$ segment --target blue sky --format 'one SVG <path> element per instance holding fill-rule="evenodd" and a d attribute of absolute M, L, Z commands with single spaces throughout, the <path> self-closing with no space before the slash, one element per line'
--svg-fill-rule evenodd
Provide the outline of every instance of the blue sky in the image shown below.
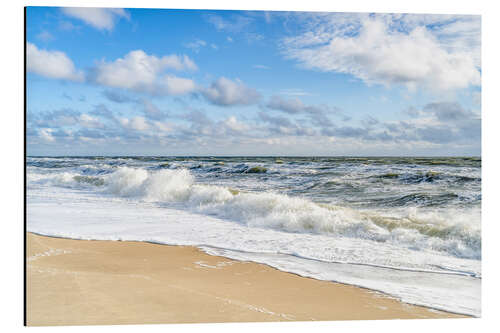
<path fill-rule="evenodd" d="M 28 155 L 481 155 L 481 70 L 480 47 L 481 20 L 479 16 L 230 11 L 29 7 L 27 13 L 27 141 Z"/>

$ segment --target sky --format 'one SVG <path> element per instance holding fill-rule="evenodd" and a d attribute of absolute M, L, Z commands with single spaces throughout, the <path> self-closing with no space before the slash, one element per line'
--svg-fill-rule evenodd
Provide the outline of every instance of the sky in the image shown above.
<path fill-rule="evenodd" d="M 53 155 L 173 155 L 414 156 L 481 156 L 481 17 L 471 15 L 394 14 L 143 9 L 27 7 L 26 36 L 27 151 L 30 156 Z"/>

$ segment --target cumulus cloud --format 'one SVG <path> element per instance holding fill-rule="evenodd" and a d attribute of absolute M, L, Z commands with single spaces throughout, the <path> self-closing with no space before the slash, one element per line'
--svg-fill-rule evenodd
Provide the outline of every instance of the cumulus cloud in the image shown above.
<path fill-rule="evenodd" d="M 466 88 L 480 85 L 480 64 L 477 56 L 480 42 L 477 32 L 479 17 L 457 18 L 433 16 L 429 17 L 377 15 L 360 15 L 354 16 L 320 16 L 312 25 L 312 29 L 300 35 L 284 39 L 282 46 L 286 57 L 297 60 L 302 67 L 318 70 L 350 74 L 369 84 L 380 84 L 388 86 L 402 85 L 411 90 L 422 88 L 441 91 L 447 91 Z"/>
<path fill-rule="evenodd" d="M 248 125 L 244 123 L 239 121 L 235 116 L 230 116 L 221 123 L 225 126 L 225 128 L 233 132 L 242 132 L 250 130 Z"/>
<path fill-rule="evenodd" d="M 56 128 L 61 129 L 61 128 L 78 126 L 88 128 L 103 128 L 104 124 L 96 117 L 68 108 L 40 112 L 36 114 L 30 114 L 27 120 L 29 127 L 46 128 Z"/>
<path fill-rule="evenodd" d="M 70 58 L 60 51 L 50 51 L 38 49 L 36 45 L 27 42 L 27 71 L 32 72 L 50 78 L 77 81 L 82 81 L 86 80 L 106 87 L 119 88 L 161 96 L 166 95 L 181 95 L 196 91 L 196 85 L 192 79 L 175 76 L 167 70 L 184 71 L 192 71 L 197 70 L 197 66 L 192 59 L 185 55 L 168 55 L 161 57 L 146 54 L 143 50 L 130 51 L 123 58 L 119 58 L 112 62 L 100 61 L 85 74 L 81 70 L 77 70 Z M 116 103 L 133 102 L 134 100 L 118 92 L 106 89 L 103 93 L 106 98 Z"/>
<path fill-rule="evenodd" d="M 38 133 L 39 135 L 42 139 L 43 140 L 47 142 L 54 142 L 55 140 L 54 136 L 52 134 L 52 129 L 48 128 L 41 128 L 43 129 L 39 129 Z"/>
<path fill-rule="evenodd" d="M 98 105 L 92 112 L 82 113 L 69 109 L 64 109 L 39 113 L 35 116 L 29 111 L 27 134 L 30 138 L 30 144 L 36 143 L 46 145 L 79 143 L 82 139 L 90 143 L 113 144 L 119 142 L 124 145 L 143 145 L 150 148 L 159 147 L 182 147 L 186 149 L 202 145 L 227 152 L 228 146 L 236 153 L 240 153 L 246 143 L 251 147 L 260 146 L 254 153 L 262 152 L 262 147 L 271 144 L 277 149 L 288 149 L 287 145 L 294 149 L 300 142 L 301 148 L 293 151 L 297 153 L 328 152 L 341 150 L 346 153 L 356 148 L 363 151 L 384 154 L 404 151 L 409 153 L 426 151 L 427 153 L 442 154 L 453 152 L 480 152 L 481 134 L 481 119 L 477 112 L 465 108 L 457 103 L 447 102 L 431 103 L 419 108 L 412 108 L 412 116 L 405 120 L 383 121 L 369 116 L 359 119 L 358 124 L 345 126 L 333 121 L 328 127 L 319 123 L 307 122 L 299 117 L 304 113 L 290 114 L 285 112 L 275 115 L 267 109 L 263 109 L 254 118 L 246 119 L 233 114 L 217 119 L 211 118 L 205 110 L 188 108 L 179 115 L 169 115 L 170 119 L 183 121 L 167 122 L 162 118 L 166 113 L 150 102 L 143 100 L 136 111 L 143 112 L 142 116 L 112 112 L 103 105 Z"/>
<path fill-rule="evenodd" d="M 223 106 L 244 105 L 248 105 L 257 103 L 261 96 L 256 90 L 245 85 L 239 80 L 232 80 L 222 77 L 212 83 L 210 87 L 204 88 L 200 90 L 201 94 L 210 102 L 216 105 Z"/>
<path fill-rule="evenodd" d="M 31 114 L 27 119 L 28 124 L 35 127 L 42 128 L 48 128 L 70 126 L 77 123 L 80 116 L 80 112 L 74 110 L 69 108 L 59 109 Z"/>
<path fill-rule="evenodd" d="M 296 114 L 305 110 L 305 105 L 297 98 L 288 99 L 284 99 L 278 96 L 272 96 L 270 100 L 266 106 L 272 109 L 282 111 L 291 114 Z"/>
<path fill-rule="evenodd" d="M 350 126 L 336 126 L 321 128 L 322 135 L 338 139 L 358 140 L 358 142 L 391 144 L 394 148 L 398 145 L 405 145 L 411 149 L 412 147 L 430 145 L 436 147 L 455 147 L 460 146 L 475 150 L 480 150 L 481 120 L 476 113 L 465 109 L 458 103 L 441 102 L 426 104 L 422 109 L 410 108 L 410 112 L 403 111 L 413 117 L 407 120 L 391 121 L 382 122 L 369 116 L 360 122 L 365 126 L 360 127 Z"/>
<path fill-rule="evenodd" d="M 91 26 L 100 30 L 108 30 L 108 31 L 113 29 L 117 21 L 121 18 L 130 19 L 130 14 L 123 9 L 119 8 L 99 8 L 77 7 L 65 7 L 60 9 L 64 14 L 79 19 L 83 21 Z"/>
<path fill-rule="evenodd" d="M 180 130 L 177 137 L 186 140 L 201 139 L 202 137 L 212 141 L 237 141 L 244 137 L 248 137 L 253 135 L 257 135 L 258 128 L 238 119 L 233 115 L 219 121 L 215 121 L 208 117 L 203 111 L 197 110 L 192 110 L 182 116 L 186 120 L 191 124 L 187 127 Z"/>
<path fill-rule="evenodd" d="M 197 66 L 188 56 L 168 55 L 160 58 L 153 55 L 149 55 L 141 50 L 136 50 L 130 52 L 123 57 L 112 62 L 100 61 L 91 72 L 89 77 L 92 82 L 105 86 L 128 89 L 130 90 L 149 93 L 155 95 L 178 95 L 190 92 L 195 89 L 195 84 L 191 79 L 183 78 L 170 74 L 165 74 L 165 70 L 196 70 Z"/>
<path fill-rule="evenodd" d="M 431 103 L 427 104 L 424 108 L 424 113 L 431 113 L 439 120 L 445 122 L 452 122 L 469 121 L 478 117 L 472 111 L 464 109 L 460 104 L 451 102 L 442 102 L 440 103 Z"/>
<path fill-rule="evenodd" d="M 362 126 L 341 126 L 328 117 L 328 113 L 319 106 L 310 106 L 306 105 L 296 98 L 292 99 L 284 99 L 274 96 L 266 105 L 269 110 L 276 110 L 288 114 L 288 117 L 273 116 L 264 112 L 257 114 L 260 120 L 270 125 L 269 132 L 279 135 L 308 136 L 325 136 L 334 139 L 350 140 L 353 142 L 380 143 L 397 145 L 402 144 L 409 144 L 422 145 L 429 144 L 440 146 L 451 144 L 457 144 L 475 148 L 480 147 L 481 121 L 479 113 L 467 109 L 455 102 L 442 102 L 430 103 L 419 109 L 412 107 L 406 109 L 402 112 L 412 118 L 406 120 L 392 121 L 381 121 L 368 114 L 358 122 Z M 308 124 L 296 116 L 308 115 L 312 121 Z"/>
<path fill-rule="evenodd" d="M 196 86 L 193 80 L 185 78 L 178 77 L 173 75 L 168 75 L 160 80 L 160 90 L 162 86 L 168 95 L 181 95 L 189 93 L 195 90 Z"/>
<path fill-rule="evenodd" d="M 51 51 L 40 49 L 35 45 L 29 42 L 26 44 L 27 67 L 27 71 L 32 72 L 45 77 L 56 79 L 61 79 L 75 81 L 83 81 L 84 75 L 82 71 L 77 70 L 69 57 L 64 53 L 60 51 Z"/>
<path fill-rule="evenodd" d="M 405 110 L 405 113 L 410 114 L 413 118 L 409 120 L 386 122 L 382 124 L 397 141 L 419 141 L 428 142 L 436 144 L 443 144 L 452 142 L 473 145 L 480 147 L 481 127 L 481 120 L 479 114 L 465 108 L 459 104 L 454 102 L 439 102 L 426 104 L 422 109 L 412 108 Z"/>
<path fill-rule="evenodd" d="M 145 118 L 140 116 L 135 116 L 137 117 L 129 118 L 121 118 L 119 119 L 119 123 L 125 128 L 126 128 L 138 131 L 144 131 L 150 128 L 150 126 Z"/>
<path fill-rule="evenodd" d="M 313 123 L 320 126 L 331 126 L 332 122 L 329 117 L 332 116 L 341 117 L 343 121 L 347 121 L 351 119 L 350 117 L 346 115 L 338 108 L 323 104 L 324 105 L 306 105 L 297 97 L 288 99 L 284 99 L 279 96 L 272 96 L 266 106 L 270 109 L 279 111 L 294 115 L 299 114 L 307 114 Z"/>
<path fill-rule="evenodd" d="M 93 117 L 88 114 L 81 114 L 79 118 L 78 119 L 78 124 L 83 127 L 88 128 L 102 128 L 105 126 L 95 117 Z"/>

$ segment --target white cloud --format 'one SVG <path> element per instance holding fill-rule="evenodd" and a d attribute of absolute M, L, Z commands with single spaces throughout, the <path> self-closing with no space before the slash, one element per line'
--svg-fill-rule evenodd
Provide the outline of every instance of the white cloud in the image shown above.
<path fill-rule="evenodd" d="M 130 14 L 123 9 L 119 8 L 99 8 L 77 7 L 67 7 L 65 8 L 61 8 L 62 12 L 69 16 L 79 19 L 92 26 L 100 30 L 112 30 L 114 27 L 118 19 L 123 18 L 130 19 Z"/>
<path fill-rule="evenodd" d="M 98 119 L 87 114 L 81 114 L 78 120 L 78 124 L 83 127 L 90 128 L 103 128 L 104 126 Z"/>
<path fill-rule="evenodd" d="M 128 118 L 121 118 L 119 119 L 119 123 L 124 127 L 130 129 L 138 131 L 144 131 L 148 129 L 149 129 L 149 125 L 147 121 L 144 117 L 138 116 L 137 116 L 130 119 Z"/>
<path fill-rule="evenodd" d="M 421 110 L 411 108 L 405 112 L 414 118 L 408 120 L 394 121 L 386 122 L 382 124 L 389 132 L 390 137 L 397 142 L 403 141 L 414 142 L 427 142 L 435 144 L 460 143 L 480 147 L 481 139 L 481 119 L 479 114 L 471 110 L 466 109 L 459 104 L 454 102 L 438 102 L 426 104 Z"/>
<path fill-rule="evenodd" d="M 81 114 L 71 110 L 59 110 L 29 115 L 27 133 L 31 145 L 58 143 L 77 150 L 81 147 L 76 140 L 102 143 L 101 147 L 114 146 L 118 141 L 124 144 L 123 151 L 136 152 L 153 151 L 158 147 L 182 147 L 186 149 L 195 149 L 201 145 L 209 147 L 213 153 L 245 154 L 247 148 L 252 147 L 252 154 L 261 153 L 263 148 L 268 152 L 278 153 L 284 149 L 291 154 L 326 154 L 334 149 L 347 153 L 360 150 L 364 154 L 385 154 L 388 150 L 394 153 L 417 154 L 427 152 L 435 155 L 465 152 L 476 154 L 480 152 L 481 134 L 481 116 L 473 110 L 469 110 L 456 103 L 442 102 L 428 104 L 418 110 L 413 108 L 407 112 L 413 118 L 389 121 L 378 120 L 367 115 L 360 123 L 347 126 L 333 122 L 327 126 L 325 119 L 318 122 L 311 122 L 303 117 L 275 115 L 271 112 L 260 111 L 257 118 L 240 118 L 237 114 L 228 115 L 217 121 L 210 118 L 206 110 L 193 110 L 178 117 L 182 122 L 170 122 L 146 116 L 132 116 L 110 117 L 104 113 Z M 296 107 L 302 115 L 314 111 L 308 104 L 276 101 L 276 106 L 288 106 L 292 114 Z M 97 129 L 90 124 L 98 120 L 105 127 Z M 264 146 L 265 142 L 275 145 L 276 151 Z M 142 150 L 136 150 L 139 144 Z"/>
<path fill-rule="evenodd" d="M 194 82 L 190 79 L 180 78 L 170 74 L 163 74 L 166 69 L 183 70 L 197 70 L 196 64 L 187 56 L 170 55 L 159 58 L 153 55 L 147 55 L 143 50 L 136 50 L 130 52 L 123 57 L 111 62 L 102 61 L 94 68 L 91 79 L 97 83 L 106 86 L 129 89 L 136 91 L 145 92 L 156 95 L 175 95 L 184 94 L 194 90 L 195 86 Z"/>
<path fill-rule="evenodd" d="M 248 125 L 237 120 L 235 116 L 231 116 L 225 120 L 223 121 L 224 126 L 235 132 L 241 132 L 246 131 L 250 128 L 249 127 Z"/>
<path fill-rule="evenodd" d="M 156 131 L 165 132 L 172 132 L 173 129 L 171 124 L 159 121 L 153 121 L 152 124 L 155 127 Z"/>
<path fill-rule="evenodd" d="M 284 99 L 278 96 L 272 96 L 266 106 L 270 109 L 292 114 L 307 114 L 313 124 L 321 126 L 332 126 L 333 124 L 329 116 L 334 116 L 342 118 L 343 121 L 347 121 L 351 120 L 351 117 L 345 114 L 341 109 L 324 104 L 316 105 L 306 105 L 297 97 L 288 99 Z"/>
<path fill-rule="evenodd" d="M 220 106 L 243 105 L 248 105 L 256 103 L 260 98 L 260 94 L 255 89 L 248 87 L 238 80 L 233 81 L 224 77 L 222 77 L 212 83 L 210 87 L 201 90 L 201 92 L 206 99 L 212 103 Z"/>
<path fill-rule="evenodd" d="M 481 61 L 481 19 L 477 16 L 461 16 L 460 19 L 454 20 L 448 24 L 438 26 L 434 31 L 438 37 L 441 44 L 451 52 L 469 52 L 473 57 L 476 64 L 480 67 Z"/>
<path fill-rule="evenodd" d="M 48 128 L 44 128 L 39 130 L 39 135 L 44 141 L 49 142 L 54 142 L 55 140 L 55 138 L 51 135 L 52 129 Z"/>
<path fill-rule="evenodd" d="M 475 31 L 466 36 L 470 39 L 467 43 L 464 31 L 472 27 L 477 31 L 476 20 L 466 24 L 456 18 L 441 26 L 437 25 L 439 18 L 450 20 L 449 17 L 432 16 L 419 18 L 408 16 L 381 15 L 373 17 L 358 14 L 358 18 L 338 16 L 318 17 L 319 22 L 312 29 L 296 37 L 287 38 L 283 42 L 284 52 L 287 57 L 298 60 L 302 66 L 312 69 L 350 74 L 369 84 L 396 85 L 403 85 L 412 90 L 423 87 L 435 91 L 448 91 L 480 85 L 480 73 L 477 55 L 480 42 L 473 44 L 477 41 Z M 435 28 L 426 28 L 426 24 L 436 24 Z"/>
<path fill-rule="evenodd" d="M 27 59 L 27 71 L 31 72 L 50 78 L 77 81 L 82 81 L 84 78 L 83 72 L 76 69 L 72 61 L 65 53 L 58 51 L 50 51 L 38 49 L 36 45 L 28 42 L 26 47 Z"/>
<path fill-rule="evenodd" d="M 166 92 L 170 95 L 181 95 L 186 94 L 195 90 L 195 82 L 189 79 L 178 77 L 172 75 L 168 75 L 163 78 L 164 85 Z"/>
<path fill-rule="evenodd" d="M 305 108 L 306 107 L 302 102 L 301 100 L 297 98 L 287 99 L 282 99 L 281 97 L 277 96 L 272 96 L 267 106 L 268 107 L 275 110 L 279 110 L 290 114 L 294 114 L 302 112 Z"/>
<path fill-rule="evenodd" d="M 193 60 L 188 57 L 187 55 L 183 55 L 182 60 L 178 60 L 180 59 L 178 56 L 172 55 L 169 57 L 172 58 L 172 62 L 174 62 L 173 58 L 174 59 L 176 59 L 178 63 L 177 67 L 172 67 L 178 70 L 189 70 L 194 71 L 198 69 L 197 65 L 195 64 Z"/>

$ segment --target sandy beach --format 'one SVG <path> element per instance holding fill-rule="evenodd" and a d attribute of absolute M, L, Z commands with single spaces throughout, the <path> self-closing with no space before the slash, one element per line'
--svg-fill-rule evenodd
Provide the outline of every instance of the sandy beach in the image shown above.
<path fill-rule="evenodd" d="M 377 292 L 352 286 L 306 278 L 280 271 L 265 265 L 248 262 L 242 262 L 206 254 L 194 247 L 160 245 L 140 242 L 92 241 L 46 237 L 27 233 L 27 325 L 32 326 L 61 325 L 177 323 L 242 322 L 331 320 L 434 318 L 453 318 L 462 316 L 406 304 Z"/>

